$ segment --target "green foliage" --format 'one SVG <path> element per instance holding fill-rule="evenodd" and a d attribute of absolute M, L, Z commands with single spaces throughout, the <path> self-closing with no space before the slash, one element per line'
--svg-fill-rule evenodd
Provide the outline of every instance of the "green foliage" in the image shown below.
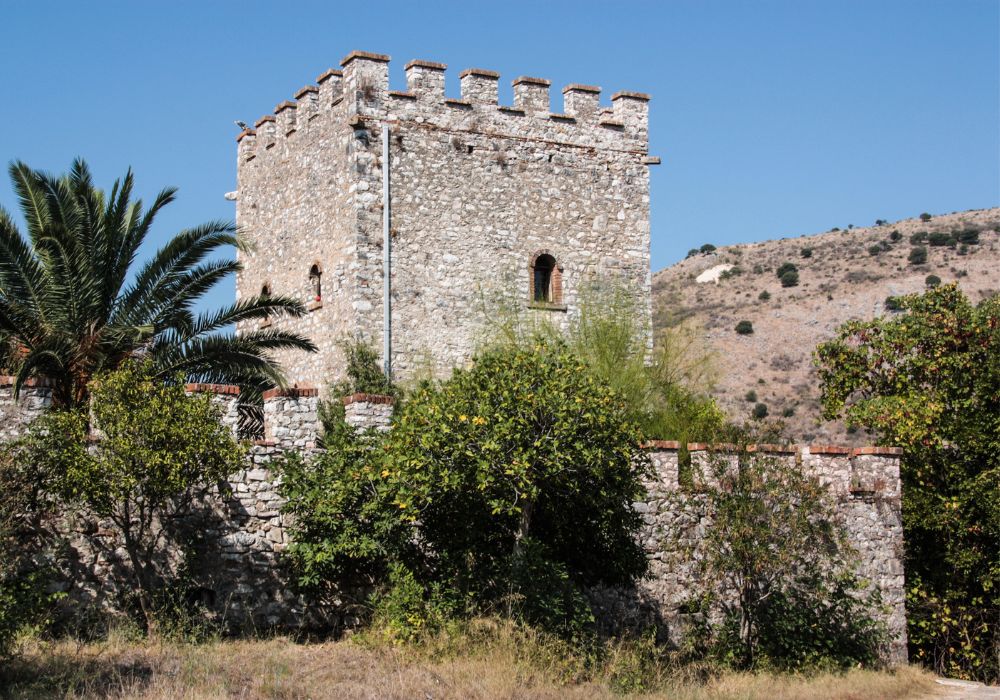
<path fill-rule="evenodd" d="M 26 457 L 23 442 L 4 444 L 0 450 L 0 483 L 4 484 L 0 492 L 0 660 L 5 659 L 13 651 L 15 639 L 20 631 L 36 626 L 43 626 L 52 603 L 59 595 L 49 592 L 48 585 L 53 572 L 50 562 L 54 543 L 45 521 L 53 513 L 54 505 L 45 493 L 44 487 L 48 479 L 35 461 Z"/>
<path fill-rule="evenodd" d="M 911 659 L 932 665 L 937 672 L 995 682 L 1000 678 L 1000 661 L 995 653 L 1000 643 L 1000 627 L 987 621 L 1000 617 L 1000 297 L 991 297 L 974 306 L 953 283 L 900 299 L 905 315 L 844 324 L 835 340 L 820 345 L 816 355 L 822 384 L 824 417 L 844 416 L 849 423 L 859 425 L 875 433 L 881 443 L 902 446 L 903 514 L 909 599 L 908 619 Z"/>
<path fill-rule="evenodd" d="M 736 333 L 742 335 L 748 335 L 753 333 L 754 331 L 752 323 L 748 320 L 741 320 L 736 324 L 735 329 Z"/>
<path fill-rule="evenodd" d="M 936 275 L 930 274 L 925 279 L 925 285 L 930 288 L 937 287 L 941 285 L 941 279 Z"/>
<path fill-rule="evenodd" d="M 776 272 L 776 276 L 780 279 L 788 272 L 797 272 L 797 267 L 794 263 L 786 262 L 779 266 Z"/>
<path fill-rule="evenodd" d="M 744 397 L 745 401 L 750 402 L 757 402 L 757 394 L 755 390 L 749 390 Z"/>
<path fill-rule="evenodd" d="M 800 249 L 800 254 L 802 258 L 811 258 L 813 254 L 813 249 L 808 247 Z"/>
<path fill-rule="evenodd" d="M 868 247 L 868 253 L 872 256 L 876 256 L 882 253 L 883 251 L 882 247 L 877 244 L 875 244 Z"/>
<path fill-rule="evenodd" d="M 330 392 L 331 400 L 319 403 L 319 417 L 325 433 L 333 432 L 344 419 L 344 407 L 340 399 L 353 394 L 360 393 L 390 396 L 398 400 L 403 392 L 390 378 L 385 375 L 379 361 L 379 355 L 372 345 L 359 336 L 343 338 L 338 344 L 344 355 L 346 366 L 345 370 L 346 378 L 332 385 Z"/>
<path fill-rule="evenodd" d="M 799 281 L 799 273 L 794 270 L 789 270 L 780 276 L 781 286 L 787 288 L 797 286 Z"/>
<path fill-rule="evenodd" d="M 758 299 L 765 302 L 771 299 L 771 295 L 766 289 L 758 294 Z"/>
<path fill-rule="evenodd" d="M 909 241 L 913 245 L 917 245 L 925 243 L 928 241 L 929 234 L 925 231 L 916 232 L 910 236 Z"/>
<path fill-rule="evenodd" d="M 754 419 L 761 420 L 767 417 L 768 413 L 768 408 L 766 404 L 762 403 L 756 403 L 753 409 L 751 414 Z"/>
<path fill-rule="evenodd" d="M 923 246 L 919 246 L 911 249 L 908 258 L 908 262 L 913 265 L 921 265 L 926 263 L 927 259 L 927 248 Z"/>
<path fill-rule="evenodd" d="M 699 252 L 700 252 L 698 248 L 691 248 L 687 253 L 686 258 L 690 258 L 694 256 L 699 254 Z"/>
<path fill-rule="evenodd" d="M 699 250 L 701 254 L 708 254 L 713 252 L 717 249 L 713 244 L 707 243 L 701 246 Z"/>
<path fill-rule="evenodd" d="M 782 418 L 789 418 L 795 415 L 795 409 L 792 407 L 786 407 L 782 412 Z"/>
<path fill-rule="evenodd" d="M 959 243 L 967 245 L 976 245 L 980 243 L 980 235 L 978 229 L 966 229 L 957 232 L 957 235 L 953 233 Z"/>
<path fill-rule="evenodd" d="M 890 233 L 889 238 L 891 242 L 898 242 L 902 239 L 902 235 L 898 230 L 894 230 Z"/>
<path fill-rule="evenodd" d="M 728 664 L 747 669 L 770 667 L 789 669 L 876 663 L 886 639 L 884 628 L 872 616 L 879 602 L 850 572 L 853 555 L 838 524 L 830 496 L 815 478 L 805 477 L 795 465 L 741 448 L 734 463 L 725 455 L 713 455 L 700 483 L 703 500 L 683 499 L 677 506 L 698 511 L 692 522 L 708 522 L 706 535 L 690 553 L 699 573 L 699 583 L 691 599 L 696 609 L 722 611 L 722 622 L 702 625 L 691 645 Z"/>
<path fill-rule="evenodd" d="M 231 383 L 253 388 L 282 382 L 282 375 L 270 352 L 280 349 L 316 350 L 303 336 L 273 329 L 243 330 L 238 336 L 227 330 L 239 321 L 259 321 L 283 315 L 301 316 L 305 310 L 300 302 L 283 296 L 249 297 L 219 310 L 199 313 L 194 311 L 208 290 L 240 269 L 236 261 L 213 258 L 228 246 L 244 246 L 231 224 L 216 221 L 179 232 L 137 270 L 132 266 L 150 231 L 156 215 L 176 197 L 174 188 L 163 189 L 145 212 L 140 201 L 132 201 L 133 177 L 130 170 L 108 193 L 94 186 L 87 163 L 77 159 L 68 174 L 58 177 L 35 171 L 19 161 L 10 165 L 10 174 L 28 230 L 24 236 L 8 213 L 0 207 L 0 334 L 12 349 L 8 360 L 19 390 L 26 378 L 42 376 L 54 382 L 53 402 L 66 408 L 84 404 L 91 377 L 117 367 L 127 358 L 141 352 L 151 359 L 158 377 L 170 379 L 179 372 L 195 381 Z"/>
<path fill-rule="evenodd" d="M 903 305 L 900 296 L 887 296 L 884 302 L 884 308 L 889 311 L 899 311 L 903 309 Z"/>
<path fill-rule="evenodd" d="M 54 476 L 53 490 L 67 503 L 82 505 L 99 517 L 106 518 L 121 540 L 140 608 L 150 629 L 156 626 L 155 598 L 177 576 L 177 568 L 165 555 L 171 542 L 177 541 L 178 535 L 171 525 L 191 512 L 193 504 L 212 486 L 240 468 L 243 455 L 208 394 L 188 397 L 178 376 L 173 383 L 161 383 L 151 362 L 124 364 L 119 370 L 97 376 L 91 386 L 90 413 L 83 409 L 46 413 L 31 426 L 31 456 Z M 93 420 L 98 431 L 91 445 L 89 421 Z"/>
<path fill-rule="evenodd" d="M 410 611 L 397 621 L 401 636 L 418 624 L 409 618 L 423 616 L 414 600 L 436 600 L 443 594 L 461 603 L 462 613 L 499 611 L 574 638 L 590 625 L 591 615 L 580 594 L 582 587 L 598 583 L 627 584 L 643 573 L 647 562 L 634 537 L 642 521 L 630 505 L 644 493 L 639 479 L 647 467 L 639 430 L 631 421 L 630 407 L 561 341 L 536 336 L 530 346 L 504 345 L 480 353 L 469 370 L 458 370 L 442 385 L 424 385 L 407 401 L 389 435 L 342 436 L 334 449 L 306 464 L 291 462 L 285 468 L 282 487 L 295 525 L 291 560 L 302 583 L 332 591 L 348 589 L 356 572 L 384 589 L 400 585 L 399 596 L 410 603 L 389 606 L 386 610 Z M 417 598 L 410 577 L 428 592 Z M 386 566 L 400 564 L 394 584 Z"/>
<path fill-rule="evenodd" d="M 921 213 L 919 217 L 921 221 L 926 222 L 930 221 L 933 217 L 928 213 L 924 212 L 926 213 Z"/>
<path fill-rule="evenodd" d="M 939 247 L 947 245 L 954 240 L 950 234 L 942 232 L 934 232 L 929 235 L 928 242 L 930 246 Z"/>

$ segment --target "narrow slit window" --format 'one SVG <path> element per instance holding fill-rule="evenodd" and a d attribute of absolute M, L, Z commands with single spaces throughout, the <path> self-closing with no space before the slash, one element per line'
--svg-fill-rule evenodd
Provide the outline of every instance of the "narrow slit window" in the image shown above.
<path fill-rule="evenodd" d="M 266 299 L 271 297 L 271 290 L 269 284 L 264 284 L 261 289 L 260 296 Z"/>
<path fill-rule="evenodd" d="M 548 303 L 553 302 L 552 285 L 553 272 L 555 267 L 555 260 L 551 255 L 543 254 L 537 257 L 534 263 L 533 272 L 533 301 Z"/>
<path fill-rule="evenodd" d="M 321 281 L 322 273 L 318 265 L 314 264 L 310 269 L 309 274 L 309 282 L 313 297 L 315 301 L 321 301 L 322 297 L 322 288 Z"/>

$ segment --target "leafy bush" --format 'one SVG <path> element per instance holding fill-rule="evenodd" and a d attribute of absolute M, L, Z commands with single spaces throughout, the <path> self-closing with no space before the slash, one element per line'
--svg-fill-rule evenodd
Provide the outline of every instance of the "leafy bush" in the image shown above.
<path fill-rule="evenodd" d="M 687 253 L 686 258 L 690 258 L 694 256 L 699 254 L 699 252 L 700 252 L 698 248 L 691 248 Z"/>
<path fill-rule="evenodd" d="M 745 401 L 750 402 L 757 402 L 757 394 L 755 390 L 749 390 L 744 397 Z"/>
<path fill-rule="evenodd" d="M 692 646 L 728 664 L 747 669 L 766 667 L 792 669 L 824 665 L 847 666 L 876 664 L 886 639 L 884 626 L 872 617 L 880 601 L 874 594 L 866 594 L 860 581 L 852 575 L 850 550 L 843 529 L 838 525 L 832 499 L 815 478 L 804 476 L 796 466 L 743 447 L 735 464 L 725 455 L 711 456 L 701 488 L 705 498 L 700 504 L 680 503 L 678 507 L 701 511 L 691 522 L 708 524 L 705 536 L 690 553 L 700 576 L 693 600 L 700 611 L 720 610 L 721 622 L 706 622 L 696 630 Z M 674 535 L 681 540 L 686 534 L 682 529 Z"/>
<path fill-rule="evenodd" d="M 966 229 L 958 232 L 956 236 L 957 241 L 962 244 L 971 245 L 979 244 L 980 240 L 980 235 L 978 229 Z"/>
<path fill-rule="evenodd" d="M 779 266 L 776 272 L 776 276 L 780 279 L 783 275 L 790 271 L 797 272 L 797 266 L 790 262 L 786 262 Z"/>
<path fill-rule="evenodd" d="M 699 250 L 701 254 L 708 254 L 713 252 L 717 249 L 713 244 L 707 243 L 701 246 Z"/>
<path fill-rule="evenodd" d="M 902 238 L 902 234 L 897 230 L 893 230 L 889 236 L 890 241 L 895 242 L 899 242 Z"/>
<path fill-rule="evenodd" d="M 908 258 L 908 262 L 913 265 L 921 265 L 926 263 L 927 259 L 927 251 L 926 247 L 920 246 L 911 249 Z"/>
<path fill-rule="evenodd" d="M 985 621 L 1000 618 L 1000 446 L 1000 362 L 1000 297 L 995 296 L 973 305 L 953 283 L 900 299 L 905 315 L 844 324 L 835 339 L 819 346 L 817 354 L 825 419 L 840 416 L 877 434 L 879 443 L 904 447 L 901 464 L 910 659 L 933 666 L 935 672 L 996 683 L 1000 678 L 1000 626 Z"/>
<path fill-rule="evenodd" d="M 929 234 L 925 231 L 916 232 L 910 236 L 909 241 L 911 244 L 916 245 L 922 244 L 927 242 Z"/>
<path fill-rule="evenodd" d="M 877 244 L 875 244 L 868 247 L 868 253 L 872 256 L 876 256 L 882 253 L 883 251 L 882 247 Z"/>
<path fill-rule="evenodd" d="M 933 217 L 928 213 L 924 212 L 926 213 L 921 213 L 919 217 L 921 221 L 926 222 L 930 221 Z"/>
<path fill-rule="evenodd" d="M 363 393 L 390 396 L 398 400 L 402 393 L 398 386 L 385 375 L 379 361 L 379 355 L 372 345 L 360 337 L 356 336 L 342 339 L 338 344 L 345 357 L 345 378 L 332 386 L 330 392 L 331 400 L 320 402 L 319 415 L 325 433 L 335 429 L 343 420 L 344 409 L 341 398 L 357 393 Z"/>
<path fill-rule="evenodd" d="M 782 412 L 782 417 L 789 418 L 795 415 L 795 409 L 792 407 L 786 407 Z"/>
<path fill-rule="evenodd" d="M 930 274 L 925 279 L 925 285 L 931 288 L 939 286 L 941 283 L 941 278 L 936 275 Z"/>
<path fill-rule="evenodd" d="M 813 254 L 813 249 L 808 247 L 800 249 L 800 254 L 802 258 L 811 258 Z"/>
<path fill-rule="evenodd" d="M 950 234 L 942 232 L 934 232 L 929 235 L 928 242 L 932 247 L 940 247 L 948 245 L 953 240 Z"/>
<path fill-rule="evenodd" d="M 473 614 L 496 610 L 574 638 L 585 633 L 593 617 L 581 594 L 582 587 L 599 583 L 626 585 L 644 572 L 647 561 L 635 537 L 642 520 L 630 505 L 644 494 L 640 479 L 649 466 L 640 447 L 641 433 L 630 420 L 631 408 L 560 341 L 536 336 L 529 347 L 502 346 L 479 354 L 469 370 L 458 370 L 441 386 L 425 385 L 409 398 L 388 436 L 342 436 L 350 453 L 332 450 L 308 463 L 288 465 L 281 485 L 295 524 L 291 560 L 301 583 L 333 591 L 350 584 L 351 571 L 359 570 L 386 591 L 390 583 L 388 566 L 400 565 L 423 589 L 461 601 L 458 612 Z M 415 600 L 410 583 L 406 600 Z"/>
<path fill-rule="evenodd" d="M 781 286 L 787 288 L 797 286 L 799 281 L 799 273 L 795 270 L 789 270 L 780 276 Z"/>
<path fill-rule="evenodd" d="M 53 572 L 50 564 L 54 541 L 45 523 L 56 506 L 44 492 L 49 478 L 25 449 L 24 441 L 5 444 L 0 450 L 0 483 L 4 484 L 0 492 L 0 661 L 11 654 L 16 637 L 21 630 L 44 623 L 51 604 L 58 596 L 49 592 L 48 585 Z"/>
<path fill-rule="evenodd" d="M 751 321 L 747 320 L 741 320 L 736 324 L 735 329 L 736 333 L 742 335 L 748 335 L 754 332 L 753 326 Z"/>
<path fill-rule="evenodd" d="M 180 566 L 166 554 L 181 541 L 181 534 L 175 526 L 210 488 L 242 466 L 242 453 L 209 394 L 186 396 L 182 377 L 167 385 L 156 379 L 153 364 L 130 362 L 114 372 L 98 375 L 89 387 L 92 398 L 89 409 L 48 413 L 36 420 L 31 429 L 32 456 L 48 473 L 56 475 L 53 490 L 69 504 L 80 505 L 106 521 L 122 546 L 129 580 L 123 587 L 133 587 L 144 622 L 151 633 L 157 631 L 156 597 L 175 580 Z M 104 552 L 105 541 L 95 535 L 89 544 L 106 556 L 118 558 L 117 552 Z M 99 429 L 97 441 L 90 445 L 91 419 Z"/>
<path fill-rule="evenodd" d="M 898 311 L 903 309 L 903 304 L 900 297 L 894 296 L 887 296 L 884 303 L 884 308 L 889 311 Z"/>
<path fill-rule="evenodd" d="M 760 420 L 764 419 L 768 414 L 768 408 L 766 404 L 762 403 L 757 403 L 754 407 L 752 413 L 753 418 Z"/>
<path fill-rule="evenodd" d="M 771 299 L 771 295 L 766 289 L 758 294 L 758 299 L 765 302 Z"/>

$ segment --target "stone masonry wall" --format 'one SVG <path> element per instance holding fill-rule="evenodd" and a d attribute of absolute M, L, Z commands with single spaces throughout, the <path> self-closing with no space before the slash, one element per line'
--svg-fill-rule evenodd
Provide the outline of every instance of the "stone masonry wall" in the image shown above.
<path fill-rule="evenodd" d="M 891 640 L 889 655 L 892 662 L 906 662 L 906 626 L 899 465 L 901 451 L 895 448 L 847 448 L 828 446 L 795 447 L 759 446 L 772 458 L 790 461 L 828 487 L 839 518 L 858 557 L 857 574 L 880 592 L 885 611 L 883 615 Z M 603 608 L 603 617 L 623 626 L 663 625 L 672 641 L 679 642 L 684 626 L 683 604 L 689 599 L 695 575 L 691 560 L 676 548 L 692 547 L 708 525 L 703 515 L 697 515 L 699 509 L 679 511 L 673 506 L 680 491 L 678 442 L 654 441 L 648 446 L 654 477 L 647 482 L 648 498 L 634 506 L 642 513 L 644 524 L 640 536 L 650 564 L 650 577 L 640 582 L 635 591 L 597 591 L 594 598 Z M 701 480 L 710 479 L 709 459 L 736 459 L 736 455 L 701 444 L 690 444 L 692 472 Z M 689 541 L 675 537 L 683 532 Z M 696 490 L 690 497 L 697 500 Z"/>
<path fill-rule="evenodd" d="M 255 294 L 266 284 L 272 293 L 293 295 L 312 305 L 305 319 L 277 321 L 281 326 L 307 333 L 321 347 L 318 354 L 281 357 L 291 380 L 324 387 L 339 376 L 338 338 L 358 333 L 381 346 L 382 326 L 382 124 L 390 125 L 393 365 L 399 376 L 426 369 L 441 373 L 467 361 L 498 301 L 561 325 L 578 309 L 578 293 L 589 278 L 615 278 L 634 293 L 647 323 L 650 319 L 649 214 L 649 166 L 659 161 L 648 156 L 648 95 L 616 92 L 609 108 L 600 104 L 600 88 L 583 85 L 565 86 L 560 110 L 550 108 L 549 80 L 522 77 L 514 80 L 514 106 L 498 105 L 497 73 L 474 68 L 461 73 L 461 100 L 445 97 L 445 65 L 415 60 L 406 65 L 407 91 L 389 91 L 389 57 L 357 51 L 342 60 L 342 70 L 328 72 L 239 137 L 238 157 L 237 223 L 257 248 L 240 256 L 245 268 L 238 281 L 238 295 Z M 535 305 L 530 298 L 530 264 L 542 252 L 553 255 L 562 292 L 549 304 Z M 311 264 L 322 266 L 322 300 L 314 300 L 307 278 Z"/>
<path fill-rule="evenodd" d="M 189 524 L 195 534 L 191 572 L 204 601 L 229 628 L 339 629 L 357 622 L 348 609 L 319 609 L 292 591 L 280 557 L 289 544 L 288 521 L 281 513 L 280 478 L 272 470 L 273 462 L 291 451 L 309 457 L 319 449 L 318 391 L 310 386 L 266 392 L 264 400 L 265 438 L 251 445 L 244 468 L 229 477 L 227 484 L 209 494 Z M 851 545 L 859 556 L 858 573 L 881 593 L 892 642 L 890 658 L 897 663 L 906 659 L 902 525 L 900 517 L 899 449 L 891 448 L 789 447 L 758 446 L 775 459 L 788 460 L 827 485 Z M 684 625 L 683 604 L 689 596 L 694 578 L 693 564 L 672 547 L 685 545 L 670 536 L 679 531 L 696 540 L 704 531 L 704 517 L 673 507 L 681 491 L 677 442 L 654 441 L 647 446 L 653 469 L 646 500 L 633 504 L 645 521 L 640 536 L 650 564 L 650 575 L 632 591 L 608 590 L 592 592 L 601 617 L 609 626 L 659 625 L 676 642 Z M 83 581 L 71 593 L 71 599 L 91 609 L 114 610 L 122 598 L 112 575 L 124 556 L 106 525 L 75 512 L 65 515 L 75 552 L 74 575 Z M 391 397 L 357 394 L 344 399 L 346 420 L 357 429 L 388 430 L 393 406 Z M 23 426 L 37 415 L 45 393 L 23 395 L 19 404 L 0 386 L 0 411 L 9 426 Z M 187 386 L 190 392 L 210 392 L 222 410 L 223 420 L 236 431 L 237 388 L 202 384 Z M 727 455 L 726 451 L 693 443 L 688 445 L 694 474 L 709 475 L 708 460 Z"/>

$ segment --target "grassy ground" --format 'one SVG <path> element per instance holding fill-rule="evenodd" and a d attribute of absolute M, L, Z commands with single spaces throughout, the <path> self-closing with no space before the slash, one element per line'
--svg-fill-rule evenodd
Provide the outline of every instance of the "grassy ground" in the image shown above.
<path fill-rule="evenodd" d="M 198 644 L 137 641 L 114 635 L 106 642 L 29 642 L 23 656 L 0 671 L 0 698 L 140 698 L 148 700 L 258 698 L 416 698 L 420 700 L 454 698 L 611 698 L 635 696 L 622 690 L 629 685 L 648 697 L 693 700 L 705 698 L 782 700 L 807 697 L 811 700 L 925 698 L 934 692 L 933 676 L 912 667 L 890 673 L 855 670 L 842 674 L 821 674 L 805 677 L 784 675 L 708 674 L 690 670 L 641 674 L 632 658 L 613 659 L 597 672 L 582 673 L 574 663 L 522 638 L 496 635 L 472 645 L 436 645 L 418 651 L 369 642 L 346 641 L 305 644 L 283 639 L 239 641 L 212 641 Z"/>

